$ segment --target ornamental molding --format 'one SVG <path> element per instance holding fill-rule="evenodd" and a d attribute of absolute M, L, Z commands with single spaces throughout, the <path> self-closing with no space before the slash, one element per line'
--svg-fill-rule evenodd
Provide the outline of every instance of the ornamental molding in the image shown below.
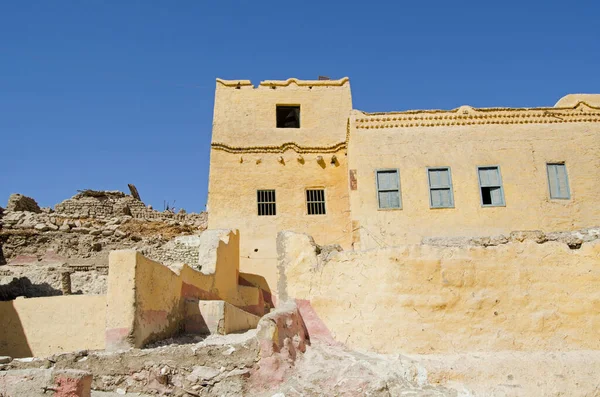
<path fill-rule="evenodd" d="M 231 153 L 241 154 L 244 153 L 282 153 L 288 150 L 292 150 L 298 153 L 334 153 L 346 148 L 348 144 L 344 141 L 331 146 L 301 146 L 294 142 L 288 142 L 278 146 L 260 146 L 238 147 L 232 146 L 222 143 L 212 143 L 210 147 L 214 150 L 219 150 Z"/>
<path fill-rule="evenodd" d="M 594 107 L 582 101 L 572 107 L 524 108 L 482 108 L 478 109 L 468 106 L 464 106 L 451 110 L 420 110 L 400 112 L 374 113 L 359 112 L 355 115 L 355 125 L 357 129 L 403 128 L 410 127 L 430 127 L 499 124 L 543 124 L 583 122 L 587 123 L 600 122 L 600 107 Z"/>
<path fill-rule="evenodd" d="M 294 84 L 297 86 L 307 86 L 311 87 L 316 86 L 335 86 L 337 87 L 342 86 L 349 82 L 348 76 L 337 80 L 302 80 L 294 78 L 290 78 L 286 80 L 267 80 L 259 82 L 259 87 L 286 87 Z M 217 83 L 227 87 L 232 87 L 253 86 L 252 82 L 249 80 L 226 80 L 218 78 L 216 80 Z"/>

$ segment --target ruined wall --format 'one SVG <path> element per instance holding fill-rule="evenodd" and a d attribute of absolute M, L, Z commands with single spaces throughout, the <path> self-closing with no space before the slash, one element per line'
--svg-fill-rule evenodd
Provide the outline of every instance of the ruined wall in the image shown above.
<path fill-rule="evenodd" d="M 276 282 L 276 233 L 281 230 L 292 230 L 311 233 L 319 243 L 326 244 L 333 240 L 349 247 L 349 207 L 347 185 L 347 162 L 345 154 L 348 116 L 352 105 L 348 79 L 325 81 L 303 81 L 291 79 L 287 81 L 266 81 L 255 88 L 247 81 L 234 81 L 218 81 L 216 87 L 208 199 L 209 229 L 236 228 L 241 232 L 240 271 L 263 275 L 272 291 Z M 300 105 L 300 128 L 276 128 L 276 108 L 277 104 Z M 325 188 L 326 215 L 307 215 L 305 192 L 307 188 Z M 257 193 L 258 189 L 275 189 L 277 215 L 273 216 L 257 216 Z"/>
<path fill-rule="evenodd" d="M 360 249 L 419 243 L 425 237 L 485 236 L 509 233 L 513 230 L 543 230 L 547 232 L 591 227 L 600 224 L 600 210 L 596 203 L 600 187 L 595 181 L 600 178 L 600 110 L 583 103 L 572 103 L 570 108 L 500 109 L 476 109 L 466 106 L 450 111 L 415 111 L 369 114 L 353 110 L 349 143 L 349 168 L 354 184 L 350 194 L 355 246 Z M 430 208 L 427 167 L 451 167 L 454 208 Z M 378 210 L 375 170 L 385 168 L 399 169 L 402 209 Z M 476 166 L 499 166 L 504 190 L 505 206 L 482 207 Z M 571 199 L 550 199 L 546 163 L 564 162 L 568 173 Z"/>
<path fill-rule="evenodd" d="M 8 203 L 6 207 L 6 212 L 17 211 L 28 211 L 36 213 L 42 212 L 40 208 L 34 199 L 20 194 L 12 194 L 9 198 Z"/>
<path fill-rule="evenodd" d="M 110 253 L 108 287 L 106 341 L 107 349 L 112 350 L 130 347 L 141 347 L 148 343 L 172 336 L 184 327 L 186 303 L 202 300 L 223 300 L 235 306 L 259 315 L 264 314 L 266 307 L 261 291 L 255 287 L 238 285 L 239 253 L 239 241 L 236 233 L 229 230 L 209 231 L 201 236 L 201 257 L 205 259 L 198 272 L 187 265 L 182 265 L 175 271 L 146 258 L 136 251 L 130 250 L 114 251 Z"/>
<path fill-rule="evenodd" d="M 193 214 L 154 211 L 138 200 L 121 192 L 85 191 L 57 205 L 58 213 L 46 208 L 40 210 L 33 199 L 16 194 L 11 195 L 9 201 L 11 210 L 6 212 L 0 220 L 0 300 L 9 300 L 17 296 L 35 297 L 61 295 L 61 273 L 70 272 L 73 293 L 106 294 L 106 275 L 108 267 L 108 254 L 110 250 L 131 248 L 139 251 L 147 257 L 167 265 L 178 263 L 197 264 L 199 259 L 198 234 L 206 228 L 207 213 Z"/>
<path fill-rule="evenodd" d="M 157 211 L 131 196 L 119 191 L 91 191 L 87 190 L 79 193 L 71 198 L 55 205 L 55 212 L 71 218 L 88 218 L 119 217 L 124 215 L 128 215 L 137 219 L 160 220 L 169 220 L 192 223 L 199 223 L 206 222 L 206 213 L 189 213 L 183 212 L 175 213 L 168 211 Z"/>
<path fill-rule="evenodd" d="M 138 252 L 132 250 L 112 251 L 109 258 L 109 268 L 106 333 L 106 349 L 114 350 L 132 347 L 141 347 L 147 343 L 166 338 L 176 333 L 182 318 L 180 296 L 182 283 L 180 277 L 168 268 L 144 257 Z"/>
<path fill-rule="evenodd" d="M 530 239 L 488 247 L 477 246 L 447 247 L 417 245 L 330 254 L 327 258 L 318 257 L 316 249 L 309 236 L 283 232 L 277 237 L 280 251 L 279 272 L 279 286 L 281 299 L 308 299 L 317 314 L 335 338 L 351 347 L 386 353 L 435 353 L 514 350 L 530 351 L 541 350 L 565 351 L 569 350 L 600 349 L 597 330 L 600 325 L 600 294 L 596 287 L 600 281 L 598 262 L 600 255 L 600 240 L 591 241 L 574 250 L 559 242 L 537 243 Z"/>
<path fill-rule="evenodd" d="M 106 296 L 101 295 L 95 296 L 73 295 L 29 299 L 21 298 L 11 301 L 0 302 L 0 355 L 7 355 L 13 357 L 47 356 L 56 353 L 87 349 L 104 349 L 104 331 L 106 315 Z"/>

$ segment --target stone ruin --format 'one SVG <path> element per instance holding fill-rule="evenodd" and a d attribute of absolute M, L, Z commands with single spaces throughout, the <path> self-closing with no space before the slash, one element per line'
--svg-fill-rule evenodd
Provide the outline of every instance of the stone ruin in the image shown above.
<path fill-rule="evenodd" d="M 9 198 L 7 206 L 5 211 L 27 211 L 35 213 L 40 213 L 42 211 L 39 206 L 35 200 L 29 197 L 19 194 L 12 194 Z"/>
<path fill-rule="evenodd" d="M 207 214 L 166 211 L 156 211 L 132 195 L 117 191 L 81 190 L 73 197 L 55 205 L 54 209 L 40 207 L 34 199 L 20 194 L 12 194 L 4 211 L 0 211 L 0 300 L 10 300 L 18 296 L 37 297 L 70 293 L 99 294 L 105 293 L 108 268 L 108 254 L 110 250 L 133 248 L 152 259 L 168 265 L 187 263 L 193 266 L 198 263 L 198 236 L 207 226 Z"/>

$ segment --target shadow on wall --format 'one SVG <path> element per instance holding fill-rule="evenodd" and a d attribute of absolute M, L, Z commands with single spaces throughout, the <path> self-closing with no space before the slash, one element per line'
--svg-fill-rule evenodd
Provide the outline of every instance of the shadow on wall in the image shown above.
<path fill-rule="evenodd" d="M 0 285 L 0 301 L 8 301 L 16 299 L 18 297 L 25 297 L 30 298 L 34 297 L 55 296 L 62 295 L 62 291 L 54 288 L 50 285 L 48 283 L 34 284 L 26 277 L 22 277 L 18 278 L 14 278 L 10 283 L 4 285 Z"/>
<path fill-rule="evenodd" d="M 20 319 L 12 301 L 8 302 L 0 302 L 0 313 L 2 314 L 0 317 L 0 355 L 8 355 L 12 357 L 30 357 L 33 355 Z"/>
<path fill-rule="evenodd" d="M 268 309 L 275 307 L 271 290 L 265 278 L 259 275 L 247 273 L 241 273 L 240 271 L 238 278 L 238 284 L 244 286 L 255 287 L 261 290 L 262 292 L 265 303 L 268 305 Z"/>
<path fill-rule="evenodd" d="M 1 243 L 0 244 L 0 266 L 3 265 L 5 265 L 7 262 L 4 255 L 3 251 L 3 247 Z"/>

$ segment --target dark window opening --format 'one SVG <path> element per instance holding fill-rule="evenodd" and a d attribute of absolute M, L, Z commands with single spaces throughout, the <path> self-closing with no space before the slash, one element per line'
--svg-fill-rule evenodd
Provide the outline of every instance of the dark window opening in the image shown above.
<path fill-rule="evenodd" d="M 492 188 L 488 187 L 482 187 L 481 190 L 482 197 L 482 201 L 483 205 L 490 205 L 492 204 L 491 191 Z"/>
<path fill-rule="evenodd" d="M 504 206 L 505 204 L 499 167 L 493 166 L 491 167 L 478 167 L 479 180 L 481 196 L 481 204 L 484 206 Z"/>
<path fill-rule="evenodd" d="M 308 215 L 322 215 L 326 214 L 325 203 L 325 194 L 324 189 L 307 189 L 306 192 L 307 207 L 307 211 Z"/>
<path fill-rule="evenodd" d="M 257 194 L 258 216 L 272 216 L 276 215 L 276 203 L 275 190 L 258 190 Z"/>
<path fill-rule="evenodd" d="M 276 112 L 276 118 L 277 128 L 300 128 L 300 106 L 283 106 L 277 105 Z"/>

